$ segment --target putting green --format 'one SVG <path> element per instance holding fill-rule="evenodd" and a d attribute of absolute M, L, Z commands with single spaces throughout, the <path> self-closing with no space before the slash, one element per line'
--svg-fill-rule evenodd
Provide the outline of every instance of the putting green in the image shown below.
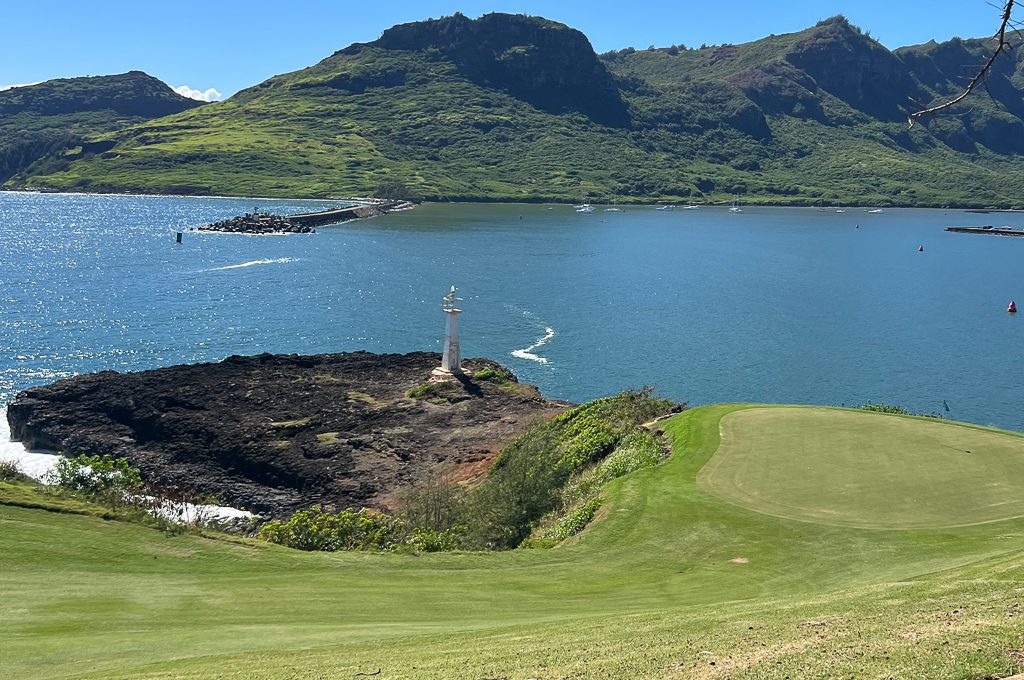
<path fill-rule="evenodd" d="M 788 407 L 740 409 L 721 419 L 721 443 L 715 455 L 700 471 L 697 482 L 706 490 L 731 503 L 766 514 L 821 523 L 872 528 L 952 527 L 984 523 L 1024 516 L 1024 437 L 937 421 L 829 408 Z"/>

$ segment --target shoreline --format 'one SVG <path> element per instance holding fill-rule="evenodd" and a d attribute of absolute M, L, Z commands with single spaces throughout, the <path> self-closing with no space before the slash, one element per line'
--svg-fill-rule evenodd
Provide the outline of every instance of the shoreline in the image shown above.
<path fill-rule="evenodd" d="M 0 193 L 88 196 L 120 196 L 142 198 L 176 198 L 275 201 L 316 201 L 321 202 L 344 201 L 356 204 L 373 201 L 386 201 L 394 199 L 344 197 L 338 196 L 265 196 L 218 194 L 154 193 L 144 191 L 67 191 L 0 187 Z M 1019 207 L 983 205 L 979 203 L 865 203 L 832 201 L 835 205 L 825 208 L 825 212 L 832 212 L 839 208 L 848 209 L 872 208 L 901 209 L 969 210 L 999 213 L 1024 213 L 1024 208 Z M 547 196 L 519 197 L 514 199 L 482 196 L 457 196 L 453 197 L 427 197 L 413 205 L 432 204 L 459 204 L 558 205 L 573 206 L 580 200 Z M 616 203 L 621 207 L 633 207 L 671 205 L 678 208 L 690 204 L 706 207 L 729 207 L 733 201 L 731 197 L 701 202 L 680 198 L 638 197 L 634 199 L 619 197 Z M 820 199 L 777 201 L 748 196 L 740 199 L 740 206 L 746 208 L 765 207 L 819 208 Z M 593 201 L 594 206 L 604 206 L 607 201 Z"/>

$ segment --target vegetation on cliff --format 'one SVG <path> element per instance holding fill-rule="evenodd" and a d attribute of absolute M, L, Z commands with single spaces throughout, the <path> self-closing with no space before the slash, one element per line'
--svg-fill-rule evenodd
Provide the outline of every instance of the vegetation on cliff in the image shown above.
<path fill-rule="evenodd" d="M 59 79 L 0 91 L 0 184 L 19 175 L 46 174 L 59 171 L 75 159 L 109 150 L 113 142 L 91 141 L 97 134 L 121 130 L 131 125 L 198 107 L 202 103 L 177 94 L 163 82 L 142 72 L 133 71 L 117 75 Z"/>
<path fill-rule="evenodd" d="M 304 550 L 392 550 L 410 548 L 428 551 L 463 549 L 503 550 L 518 547 L 533 533 L 527 547 L 549 547 L 583 530 L 601 504 L 601 487 L 609 481 L 661 461 L 666 450 L 642 424 L 656 417 L 684 409 L 668 400 L 653 398 L 649 390 L 627 392 L 581 405 L 528 429 L 503 449 L 480 484 L 469 488 L 442 469 L 406 493 L 399 516 L 350 510 L 330 514 L 319 507 L 298 511 L 286 520 L 268 522 L 259 533 L 263 539 Z M 429 383 L 432 390 L 416 397 L 445 401 L 455 387 L 443 388 L 447 383 Z M 503 374 L 485 367 L 488 376 L 501 378 Z"/>
<path fill-rule="evenodd" d="M 1024 73 L 1015 59 L 1000 58 L 988 81 L 994 100 L 976 97 L 963 115 L 939 117 L 907 130 L 907 113 L 957 91 L 989 46 L 984 40 L 961 40 L 889 50 L 839 16 L 797 33 L 770 36 L 747 44 L 617 51 L 597 56 L 584 35 L 570 27 L 537 17 L 492 14 L 473 20 L 460 15 L 393 27 L 374 42 L 353 44 L 307 69 L 276 76 L 227 100 L 123 130 L 101 139 L 112 148 L 16 180 L 17 186 L 302 196 L 367 194 L 400 181 L 412 194 L 433 200 L 578 200 L 582 194 L 630 200 L 723 201 L 737 195 L 750 202 L 810 204 L 820 201 L 877 205 L 1016 205 L 1022 202 L 1019 190 L 1024 150 Z"/>

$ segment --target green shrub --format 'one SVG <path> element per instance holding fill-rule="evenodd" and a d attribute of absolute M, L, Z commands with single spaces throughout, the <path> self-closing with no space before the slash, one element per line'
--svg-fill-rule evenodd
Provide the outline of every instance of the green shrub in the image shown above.
<path fill-rule="evenodd" d="M 629 449 L 614 464 L 617 469 L 634 469 L 644 461 L 657 461 L 662 453 L 655 439 L 638 426 L 676 407 L 673 402 L 652 398 L 651 390 L 645 389 L 596 400 L 569 410 L 546 423 L 533 427 L 503 449 L 484 482 L 470 494 L 466 502 L 467 545 L 483 549 L 512 549 L 527 538 L 549 513 L 558 512 L 576 502 L 590 502 L 600 482 L 596 473 L 588 473 L 594 478 L 582 486 L 570 481 L 613 452 L 621 443 Z"/>
<path fill-rule="evenodd" d="M 413 529 L 409 536 L 404 540 L 403 545 L 418 552 L 440 552 L 457 550 L 461 547 L 466 529 L 466 526 L 455 526 L 444 530 L 437 530 L 421 527 Z"/>
<path fill-rule="evenodd" d="M 599 495 L 572 509 L 559 518 L 550 528 L 543 532 L 540 538 L 550 540 L 561 541 L 581 532 L 591 521 L 604 501 Z"/>
<path fill-rule="evenodd" d="M 859 409 L 863 410 L 880 413 L 899 415 L 915 416 L 937 418 L 940 416 L 936 413 L 929 414 L 920 412 L 915 412 L 898 405 L 894 405 L 882 403 L 874 403 L 869 400 Z"/>
<path fill-rule="evenodd" d="M 287 521 L 273 520 L 264 524 L 259 533 L 259 537 L 267 541 L 302 550 L 313 551 L 363 550 L 390 550 L 401 543 L 401 523 L 397 519 L 382 513 L 373 513 L 365 509 L 357 511 L 347 509 L 337 513 L 330 513 L 317 504 L 311 508 L 297 511 Z"/>
<path fill-rule="evenodd" d="M 47 481 L 62 490 L 81 495 L 91 500 L 115 507 L 123 507 L 135 502 L 135 496 L 143 487 L 140 470 L 130 466 L 127 460 L 108 455 L 80 456 L 70 458 L 59 457 L 55 466 L 47 476 Z"/>
<path fill-rule="evenodd" d="M 17 461 L 9 460 L 0 460 L 0 480 L 7 481 L 22 481 L 28 478 L 21 470 Z"/>
<path fill-rule="evenodd" d="M 500 367 L 492 367 L 488 366 L 474 373 L 473 378 L 478 381 L 485 381 L 500 385 L 516 382 L 510 371 Z"/>

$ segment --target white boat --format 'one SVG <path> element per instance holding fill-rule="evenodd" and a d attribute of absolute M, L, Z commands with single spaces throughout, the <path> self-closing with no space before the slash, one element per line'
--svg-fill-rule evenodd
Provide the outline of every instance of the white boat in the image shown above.
<path fill-rule="evenodd" d="M 880 209 L 873 209 L 866 211 L 870 214 L 880 214 L 884 212 L 884 210 L 879 208 Z"/>
<path fill-rule="evenodd" d="M 735 196 L 731 207 L 729 208 L 729 212 L 736 213 L 740 213 L 744 211 L 738 206 L 738 201 Z"/>
<path fill-rule="evenodd" d="M 576 213 L 594 213 L 594 208 L 589 204 L 583 204 L 576 207 Z"/>
<path fill-rule="evenodd" d="M 658 207 L 657 206 L 656 210 L 661 211 L 673 211 L 675 206 L 671 205 L 663 205 Z"/>
<path fill-rule="evenodd" d="M 617 207 L 617 201 L 613 199 L 612 203 L 604 209 L 604 212 L 624 212 Z"/>
<path fill-rule="evenodd" d="M 843 213 L 847 212 L 845 210 L 840 208 L 835 210 L 836 213 Z"/>
<path fill-rule="evenodd" d="M 700 206 L 696 204 L 689 204 L 685 206 L 683 206 L 683 209 L 688 210 L 695 210 L 700 208 Z"/>

